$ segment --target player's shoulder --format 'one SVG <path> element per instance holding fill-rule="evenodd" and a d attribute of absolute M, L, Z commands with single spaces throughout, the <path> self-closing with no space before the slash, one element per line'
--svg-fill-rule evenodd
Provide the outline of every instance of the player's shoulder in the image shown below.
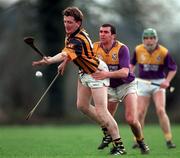
<path fill-rule="evenodd" d="M 136 45 L 135 49 L 140 49 L 144 48 L 144 44 L 141 43 L 141 44 Z"/>
<path fill-rule="evenodd" d="M 93 43 L 93 49 L 95 50 L 99 48 L 100 46 L 100 41 L 97 41 Z"/>
<path fill-rule="evenodd" d="M 125 44 L 117 40 L 116 41 L 115 47 L 117 47 L 118 49 L 122 49 L 121 48 L 129 50 L 128 46 Z"/>
<path fill-rule="evenodd" d="M 138 52 L 144 49 L 144 44 L 139 44 L 135 46 L 135 52 Z"/>
<path fill-rule="evenodd" d="M 158 44 L 159 49 L 164 52 L 168 52 L 168 49 L 164 46 L 160 44 Z"/>
<path fill-rule="evenodd" d="M 92 44 L 95 46 L 100 45 L 100 41 L 97 41 Z"/>
<path fill-rule="evenodd" d="M 116 44 L 120 46 L 127 46 L 125 44 L 117 40 L 116 39 Z"/>
<path fill-rule="evenodd" d="M 82 41 L 80 38 L 74 37 L 75 38 L 70 38 L 68 43 L 70 43 L 76 45 L 81 45 Z"/>

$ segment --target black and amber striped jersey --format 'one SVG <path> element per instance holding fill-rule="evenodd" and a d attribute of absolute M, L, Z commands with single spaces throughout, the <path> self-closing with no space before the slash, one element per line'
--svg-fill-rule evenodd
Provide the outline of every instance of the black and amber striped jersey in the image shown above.
<path fill-rule="evenodd" d="M 66 38 L 65 43 L 65 48 L 62 50 L 65 51 L 67 53 L 71 61 L 72 60 L 79 68 L 79 70 L 85 73 L 89 74 L 93 73 L 98 69 L 99 61 L 95 56 L 95 55 L 93 52 L 93 46 L 91 41 L 87 33 L 83 29 L 79 29 L 76 31 L 68 37 Z"/>

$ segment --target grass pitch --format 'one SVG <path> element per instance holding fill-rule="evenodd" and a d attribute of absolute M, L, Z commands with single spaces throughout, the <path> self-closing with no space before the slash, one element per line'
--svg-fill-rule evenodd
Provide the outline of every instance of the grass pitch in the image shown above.
<path fill-rule="evenodd" d="M 64 126 L 58 125 L 60 126 L 0 126 L 0 157 L 3 158 L 94 158 L 115 157 L 110 155 L 109 156 L 110 147 L 102 151 L 97 150 L 97 147 L 101 141 L 102 137 L 102 133 L 98 126 L 92 125 L 72 125 Z M 177 145 L 177 149 L 166 149 L 164 138 L 161 130 L 158 125 L 146 125 L 144 131 L 146 140 L 151 150 L 149 155 L 141 155 L 139 149 L 132 149 L 132 142 L 133 137 L 131 132 L 129 126 L 119 125 L 120 131 L 125 147 L 127 151 L 127 155 L 123 155 L 122 157 L 127 158 L 140 158 L 144 157 L 149 158 L 179 158 L 180 152 L 180 135 L 179 137 L 180 129 L 180 125 L 173 125 L 172 130 L 175 144 Z"/>

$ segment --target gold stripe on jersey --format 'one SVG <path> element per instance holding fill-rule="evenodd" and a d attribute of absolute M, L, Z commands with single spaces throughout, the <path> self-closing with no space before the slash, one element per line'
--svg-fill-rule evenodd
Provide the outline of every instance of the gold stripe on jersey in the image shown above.
<path fill-rule="evenodd" d="M 75 60 L 73 59 L 77 58 L 77 56 L 75 52 L 75 50 L 68 48 L 65 47 L 62 51 L 63 53 L 63 51 L 67 53 L 71 60 Z"/>
<path fill-rule="evenodd" d="M 90 72 L 88 68 L 84 66 L 84 62 L 83 64 L 82 60 L 79 59 L 81 58 L 77 58 L 74 62 L 77 66 L 79 66 L 80 71 L 83 66 L 85 68 L 82 70 L 88 74 L 90 74 Z"/>
<path fill-rule="evenodd" d="M 94 54 L 92 50 L 93 45 L 92 45 L 91 41 L 86 33 L 82 31 L 83 32 L 81 32 L 78 34 L 77 34 L 76 38 L 80 40 L 82 42 L 83 46 L 83 50 L 82 55 L 86 55 L 88 57 L 94 57 Z"/>
<path fill-rule="evenodd" d="M 168 52 L 168 50 L 164 47 L 162 45 L 158 45 L 157 49 L 154 52 L 150 53 L 146 50 L 143 44 L 141 44 L 137 46 L 135 50 L 136 54 L 137 63 L 142 64 L 154 64 L 159 65 L 164 64 L 164 60 Z"/>
<path fill-rule="evenodd" d="M 119 63 L 119 55 L 118 57 L 119 50 L 123 45 L 124 44 L 118 41 L 116 41 L 115 45 L 107 54 L 102 47 L 101 48 L 100 42 L 95 42 L 93 46 L 93 52 L 97 54 L 95 55 L 99 56 L 97 57 L 103 60 L 106 64 L 111 65 L 118 65 Z"/>
<path fill-rule="evenodd" d="M 78 66 L 80 70 L 84 71 L 86 73 L 90 74 L 96 71 L 98 67 L 99 63 L 98 59 L 94 56 L 94 54 L 92 50 L 92 43 L 87 34 L 85 31 L 79 30 L 79 32 L 72 37 L 69 37 L 71 38 L 64 43 L 66 43 L 66 47 L 62 50 L 66 52 L 72 61 Z M 72 38 L 76 39 L 77 40 L 81 43 L 82 47 L 82 51 L 80 52 L 76 52 L 76 48 L 72 43 L 72 46 L 70 42 L 69 42 Z"/>
<path fill-rule="evenodd" d="M 88 59 L 88 60 L 85 58 L 83 58 L 81 59 L 84 64 L 89 68 L 90 73 L 92 73 L 96 71 L 99 64 L 99 60 L 96 58 L 92 59 Z M 94 62 L 95 59 L 97 62 Z"/>

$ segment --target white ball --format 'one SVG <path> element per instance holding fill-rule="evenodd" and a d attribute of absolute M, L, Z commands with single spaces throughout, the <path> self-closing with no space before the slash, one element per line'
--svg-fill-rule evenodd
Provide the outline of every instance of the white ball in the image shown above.
<path fill-rule="evenodd" d="M 40 71 L 36 71 L 35 76 L 40 78 L 41 77 L 43 76 L 43 73 Z"/>

